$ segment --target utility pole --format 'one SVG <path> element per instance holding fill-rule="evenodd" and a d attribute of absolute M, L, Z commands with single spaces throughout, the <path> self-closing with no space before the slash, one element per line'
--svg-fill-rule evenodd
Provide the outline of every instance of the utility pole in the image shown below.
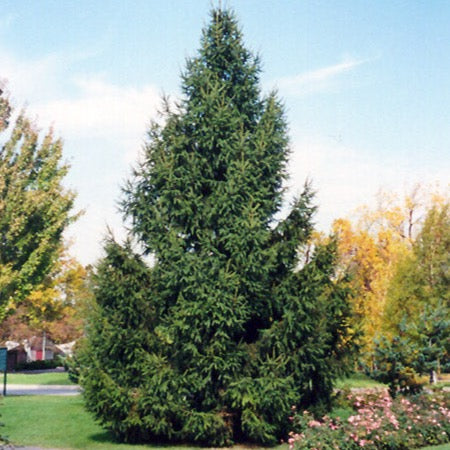
<path fill-rule="evenodd" d="M 43 331 L 42 349 L 42 360 L 45 360 L 46 358 L 46 331 Z"/>

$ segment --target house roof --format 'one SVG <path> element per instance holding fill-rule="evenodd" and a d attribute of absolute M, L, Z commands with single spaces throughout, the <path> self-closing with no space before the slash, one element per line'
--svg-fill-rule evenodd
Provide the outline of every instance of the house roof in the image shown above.
<path fill-rule="evenodd" d="M 23 344 L 19 343 L 20 342 L 10 341 L 6 341 L 5 344 L 7 351 L 18 350 L 21 348 L 23 348 Z"/>

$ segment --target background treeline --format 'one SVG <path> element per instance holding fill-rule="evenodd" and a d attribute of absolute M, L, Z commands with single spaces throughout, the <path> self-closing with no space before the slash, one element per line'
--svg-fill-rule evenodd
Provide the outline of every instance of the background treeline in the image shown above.
<path fill-rule="evenodd" d="M 381 192 L 378 197 L 378 207 L 371 209 L 364 207 L 360 209 L 357 219 L 352 221 L 341 219 L 335 221 L 333 227 L 338 236 L 340 260 L 341 267 L 352 274 L 354 321 L 363 332 L 360 362 L 363 368 L 373 376 L 403 389 L 413 388 L 419 381 L 417 376 L 428 372 L 449 370 L 450 324 L 449 318 L 450 294 L 449 286 L 450 270 L 450 206 L 447 192 L 418 185 L 401 199 L 392 193 Z"/>

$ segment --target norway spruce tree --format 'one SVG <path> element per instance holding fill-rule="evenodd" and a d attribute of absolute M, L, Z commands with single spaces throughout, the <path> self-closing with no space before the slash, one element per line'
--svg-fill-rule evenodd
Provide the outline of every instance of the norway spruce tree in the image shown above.
<path fill-rule="evenodd" d="M 212 11 L 210 25 L 204 30 L 198 55 L 188 61 L 182 80 L 183 98 L 175 108 L 166 104 L 164 124 L 150 127 L 143 161 L 125 190 L 123 209 L 132 224 L 132 232 L 153 261 L 148 267 L 127 248 L 108 245 L 106 259 L 100 264 L 96 309 L 102 320 L 92 319 L 83 359 L 83 382 L 88 405 L 100 422 L 126 441 L 184 441 L 217 446 L 239 441 L 273 444 L 287 436 L 291 406 L 327 405 L 335 378 L 345 370 L 351 345 L 346 284 L 335 276 L 335 243 L 318 248 L 306 264 L 301 264 L 299 251 L 312 233 L 313 195 L 308 185 L 292 206 L 286 220 L 275 219 L 280 210 L 289 149 L 284 111 L 274 92 L 263 98 L 259 85 L 260 62 L 243 45 L 242 36 L 232 12 L 217 9 Z"/>

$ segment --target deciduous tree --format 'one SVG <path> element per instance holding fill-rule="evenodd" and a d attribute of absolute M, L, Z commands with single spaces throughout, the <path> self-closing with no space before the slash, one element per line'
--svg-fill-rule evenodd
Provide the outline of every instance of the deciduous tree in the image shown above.
<path fill-rule="evenodd" d="M 449 289 L 450 277 L 450 203 L 446 203 L 439 205 L 435 205 L 429 210 L 418 236 L 413 245 L 412 253 L 405 258 L 398 266 L 394 277 L 389 288 L 384 320 L 384 331 L 389 337 L 398 334 L 400 322 L 408 323 L 408 337 L 417 343 L 423 350 L 421 358 L 423 367 L 427 367 L 431 370 L 436 369 L 441 365 L 449 365 L 449 357 L 450 339 L 448 325 L 448 320 L 450 309 L 450 293 Z"/>
<path fill-rule="evenodd" d="M 6 93 L 0 91 L 0 132 L 3 136 L 0 149 L 0 318 L 4 317 L 9 302 L 14 303 L 28 295 L 45 277 L 50 271 L 55 263 L 61 243 L 63 232 L 73 218 L 69 215 L 73 205 L 74 193 L 64 188 L 62 182 L 69 167 L 62 163 L 62 141 L 55 138 L 51 129 L 41 140 L 38 128 L 22 112 L 11 122 L 13 111 Z"/>
<path fill-rule="evenodd" d="M 420 311 L 427 305 L 432 306 L 442 303 L 450 308 L 450 292 L 448 288 L 450 283 L 450 203 L 441 206 L 435 205 L 429 210 L 420 232 L 413 245 L 411 254 L 404 258 L 398 266 L 388 292 L 388 303 L 386 309 L 386 318 L 387 328 L 394 326 L 405 314 L 413 321 L 417 320 Z"/>
<path fill-rule="evenodd" d="M 48 337 L 56 343 L 62 343 L 72 341 L 81 336 L 83 327 L 82 312 L 89 300 L 91 293 L 89 288 L 88 273 L 86 269 L 72 257 L 70 257 L 65 247 L 61 247 L 56 261 L 51 271 L 40 284 L 36 286 L 29 294 L 11 307 L 6 318 L 3 322 L 0 333 L 0 340 L 21 340 L 46 332 Z"/>
<path fill-rule="evenodd" d="M 334 222 L 333 229 L 337 234 L 341 268 L 352 273 L 352 286 L 356 293 L 353 300 L 354 304 L 355 321 L 361 326 L 364 334 L 365 350 L 370 352 L 376 335 L 384 329 L 389 321 L 398 325 L 403 315 L 393 314 L 388 297 L 392 297 L 398 275 L 398 271 L 413 258 L 413 248 L 421 235 L 421 231 L 428 209 L 443 204 L 445 196 L 434 190 L 417 185 L 402 200 L 392 193 L 380 192 L 377 197 L 377 204 L 375 208 L 363 207 L 359 209 L 356 220 L 339 219 Z M 399 291 L 405 293 L 410 289 L 405 283 Z M 411 278 L 416 277 L 415 271 L 407 270 Z"/>

